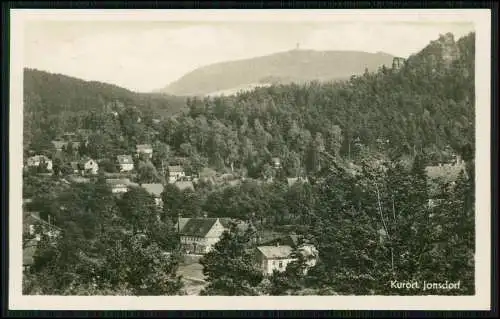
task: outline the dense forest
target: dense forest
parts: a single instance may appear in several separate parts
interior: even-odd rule
[[[163,194],[164,208],[156,208],[152,197],[140,188],[132,190],[117,200],[105,186],[103,175],[94,183],[65,185],[55,177],[40,177],[27,174],[24,178],[24,196],[34,199],[29,208],[50,215],[64,233],[56,244],[44,237],[33,266],[25,275],[24,293],[83,294],[137,294],[161,295],[182,293],[182,284],[176,273],[180,258],[173,224],[178,216],[201,216],[203,211],[214,217],[232,217],[249,222],[253,227],[245,233],[229,231],[202,260],[208,285],[202,293],[208,295],[359,294],[427,294],[422,292],[390,290],[389,280],[462,281],[461,290],[440,292],[446,294],[474,294],[474,32],[456,42],[450,34],[442,36],[420,52],[408,58],[401,68],[384,67],[340,83],[319,83],[275,85],[230,97],[187,100],[187,113],[155,123],[152,115],[137,105],[126,104],[116,112],[87,111],[76,117],[62,117],[48,126],[32,123],[24,129],[30,143],[25,143],[26,150],[47,151],[51,139],[71,127],[92,130],[88,145],[79,149],[77,155],[111,159],[118,154],[135,152],[135,143],[152,143],[154,147],[152,163],[158,169],[159,161],[179,156],[188,157],[194,172],[206,167],[236,172],[249,177],[238,186],[222,188],[200,182],[195,191],[181,191],[168,184]],[[292,230],[318,247],[321,261],[304,276],[300,258],[283,273],[276,273],[269,278],[262,278],[249,263],[252,232],[259,233],[270,229],[286,233]],[[446,161],[451,154],[461,154],[467,168],[453,184],[442,183],[430,194],[425,166],[433,162]],[[285,177],[307,175],[310,182],[288,186]],[[284,167],[280,170],[272,169],[271,157],[280,157]],[[352,161],[360,168],[355,175],[348,167]],[[32,101],[34,110],[45,109]],[[40,124],[51,120],[41,115]],[[436,199],[436,205],[429,205],[429,199]]]
[[[182,111],[185,106],[185,98],[160,94],[136,93],[120,87],[110,84],[93,81],[86,81],[60,74],[54,74],[34,69],[25,69],[23,77],[24,103],[23,110],[24,120],[24,140],[26,146],[31,142],[32,136],[43,135],[53,138],[56,132],[74,130],[80,118],[84,117],[90,112],[109,113],[122,110],[126,105],[133,105],[152,117],[159,118],[167,117]]]

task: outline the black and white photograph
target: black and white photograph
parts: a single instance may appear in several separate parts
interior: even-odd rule
[[[10,193],[10,303],[18,309],[70,309],[109,307],[160,309],[306,308],[377,309],[412,307],[485,310],[490,308],[490,10],[228,10],[39,10],[11,10]]]

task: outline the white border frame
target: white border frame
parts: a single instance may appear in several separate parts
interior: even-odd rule
[[[16,310],[254,310],[455,310],[490,310],[491,270],[490,195],[490,131],[491,11],[487,9],[477,9],[355,10],[251,10],[145,10],[134,9],[114,10],[93,10],[11,9],[10,59],[10,146],[9,155],[10,171],[9,200],[10,204],[9,221],[9,252],[9,310]],[[132,296],[22,296],[22,248],[22,215],[21,211],[22,193],[22,182],[23,74],[23,22],[34,20],[66,20],[187,21],[284,21],[305,21],[366,22],[436,22],[471,22],[475,24],[476,40],[476,230],[476,295],[472,296],[264,296],[253,297],[191,296],[140,297]]]

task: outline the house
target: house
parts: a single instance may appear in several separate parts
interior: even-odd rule
[[[69,176],[68,178],[67,176],[68,182],[70,182],[80,184],[90,183],[91,180],[88,178],[83,177],[79,176]]]
[[[29,157],[27,160],[27,166],[30,167],[34,167],[38,168],[39,167],[44,167],[41,165],[46,165],[45,168],[50,171],[52,170],[52,165],[53,167],[52,161],[47,156],[43,155],[34,155],[36,156]]]
[[[204,254],[210,251],[213,247],[220,239],[223,233],[227,229],[223,224],[219,218],[188,218],[184,219],[180,218],[176,226],[179,232],[182,247],[187,253],[196,254]]]
[[[190,158],[186,157],[177,156],[172,158],[170,163],[173,164],[177,165],[181,165],[181,166],[186,164],[189,163],[189,159]]]
[[[111,188],[112,193],[123,193],[128,192],[129,188],[134,185],[128,178],[124,178],[120,179],[106,179],[106,182]]]
[[[61,151],[67,146],[68,142],[59,140],[53,140],[51,142],[56,150],[57,151]]]
[[[30,212],[24,216],[23,221],[23,231],[28,231],[31,235],[35,236],[33,240],[37,242],[41,240],[40,234],[36,234],[36,226],[40,226],[42,233],[46,234],[51,238],[55,238],[60,235],[61,230],[56,226],[50,223],[50,215],[49,217],[49,221],[46,221],[40,217],[40,212]]]
[[[287,245],[280,245],[279,244],[272,246],[258,246],[256,249],[256,263],[260,270],[265,274],[270,275],[276,270],[281,272],[285,271],[288,264],[295,260],[292,256],[293,248]]]
[[[51,239],[57,239],[61,232],[61,229],[54,225],[50,223],[50,218],[48,222],[40,218],[39,212],[30,212],[24,215],[23,222],[23,233],[28,231],[30,235],[25,243],[23,239],[23,270],[27,269],[33,264],[34,260],[34,256],[37,249],[38,243],[41,239],[41,234],[45,234]]]
[[[62,135],[62,139],[65,141],[69,141],[67,142],[74,141],[76,138],[76,133],[72,132],[67,132]]]
[[[169,183],[174,183],[178,180],[183,177],[185,177],[185,173],[183,167],[179,165],[175,165],[177,166],[168,166],[169,178]]]
[[[425,167],[425,171],[427,176],[430,180],[439,180],[445,182],[449,182],[453,183],[458,177],[461,172],[465,170],[465,163],[458,156],[457,159],[452,163],[439,164],[435,166],[429,166]]]
[[[189,189],[193,191],[195,190],[194,187],[193,182],[189,181],[176,181],[175,183],[174,181],[174,186],[176,186],[179,190],[183,191],[187,189]]]
[[[277,169],[281,168],[281,161],[279,157],[274,157],[271,159],[271,163],[274,168]]]
[[[119,155],[118,154],[117,159],[119,166],[119,168],[121,172],[125,172],[130,171],[134,169],[134,163],[131,155]]]
[[[147,192],[153,196],[155,200],[155,204],[160,207],[162,207],[163,203],[161,196],[164,190],[164,188],[163,184],[159,183],[152,183],[148,184],[141,184],[141,187],[145,189]]]
[[[449,186],[453,186],[462,172],[466,173],[466,164],[458,156],[453,163],[441,163],[435,166],[429,166],[425,167],[425,171],[427,176],[428,187],[429,193],[431,198],[428,199],[428,208],[432,208],[438,204],[442,200],[438,197],[440,193],[441,185],[448,184]]]
[[[77,164],[79,172],[83,174],[89,174],[96,175],[99,169],[98,164],[96,161],[88,157],[84,157]]]
[[[289,263],[290,263],[298,259],[294,255],[294,248],[289,245],[281,245],[277,241],[275,245],[263,246],[259,246],[256,248],[255,261],[257,267],[266,275],[271,275],[275,270],[281,272],[285,271]],[[311,267],[312,267],[317,263],[318,253],[317,249],[312,245],[302,245],[297,248],[298,252],[306,259],[306,267],[305,272]]]
[[[136,145],[136,153],[139,155],[143,154],[149,158],[152,158],[153,149],[151,145],[149,144],[138,144],[140,145]]]

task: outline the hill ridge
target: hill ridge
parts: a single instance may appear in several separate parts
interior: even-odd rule
[[[304,82],[316,80],[320,81],[342,79],[347,79],[351,76],[363,73],[366,67],[369,71],[374,71],[383,65],[389,66],[395,56],[382,52],[373,53],[353,50],[333,50],[323,51],[308,49],[292,49],[271,54],[249,58],[219,62],[203,66],[191,71],[162,89],[154,90],[159,92],[176,95],[207,95],[217,91],[230,90],[236,87],[256,83],[270,83],[262,80],[271,77],[281,84],[296,82]]]

